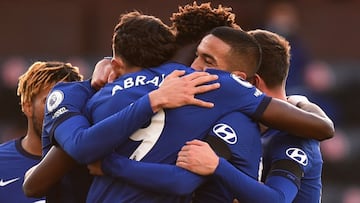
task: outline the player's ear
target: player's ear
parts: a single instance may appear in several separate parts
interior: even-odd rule
[[[24,102],[22,108],[24,114],[28,117],[32,116],[32,109],[33,111],[32,107],[31,102]]]
[[[255,74],[254,77],[253,81],[253,85],[259,89],[262,89],[263,88],[265,84],[262,78],[257,74]]]
[[[116,74],[117,75],[122,75],[125,68],[125,65],[123,61],[120,57],[113,57],[111,61],[111,63],[113,70]]]
[[[247,77],[246,73],[245,73],[241,71],[232,71],[231,73],[245,80],[247,79]]]

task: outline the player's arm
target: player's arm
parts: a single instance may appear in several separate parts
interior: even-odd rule
[[[118,142],[117,138],[121,139],[121,135],[131,134],[131,132],[141,127],[142,123],[153,115],[153,105],[151,104],[151,96],[145,96],[133,105],[128,107],[104,121],[91,128],[88,120],[81,113],[82,104],[86,101],[87,94],[81,94],[82,91],[90,87],[76,84],[72,84],[72,87],[67,91],[74,94],[65,96],[70,99],[67,113],[72,114],[65,119],[56,122],[52,119],[44,120],[45,125],[44,132],[45,135],[53,131],[60,138],[54,137],[60,143],[65,143],[62,147],[68,152],[66,153],[58,147],[54,148],[47,153],[44,159],[37,168],[34,168],[32,174],[27,177],[24,189],[29,196],[36,196],[42,194],[46,191],[58,180],[66,173],[65,167],[71,168],[74,166],[70,160],[70,164],[62,163],[60,167],[51,167],[53,163],[60,163],[60,161],[66,161],[69,157],[67,153],[71,154],[71,157],[81,162],[89,163],[110,152],[113,146]],[[196,74],[199,76],[206,76],[199,78],[194,75],[184,78],[192,81],[193,89],[194,93],[189,94],[199,93],[203,91],[208,91],[214,88],[218,88],[218,85],[200,85],[200,83],[207,82],[215,78],[211,76],[202,74]],[[177,97],[178,99],[172,100],[173,104],[169,103],[167,99],[165,106],[178,105],[185,102],[180,100],[185,98],[190,98],[190,102],[194,101],[193,104],[200,104],[197,100],[192,100],[190,96],[183,95],[183,98]],[[164,90],[166,95],[169,88],[164,81],[163,87],[157,92]],[[104,140],[104,132],[111,138],[115,138],[115,140]],[[80,99],[75,104],[71,101],[77,97]],[[68,138],[65,136],[71,136],[68,140],[61,142],[61,139]],[[181,72],[175,72],[173,77],[177,77]],[[41,180],[42,186],[38,187],[39,180]],[[175,78],[177,82],[183,82],[183,80],[179,80]],[[159,103],[156,103],[156,108],[159,108]],[[101,141],[99,142],[93,141],[93,139]]]
[[[157,192],[164,192],[179,195],[183,195],[191,193],[202,181],[206,177],[200,177],[173,165],[153,163],[147,163],[134,161],[116,154],[113,154],[105,158],[102,163],[102,169],[98,163],[97,164],[89,166],[90,172],[96,172],[92,175],[102,175],[105,170],[105,174],[122,180],[140,187]],[[257,125],[250,120],[251,119],[239,112],[235,112],[224,117],[218,123],[225,127],[225,123],[227,129],[231,128],[233,133],[229,133],[229,136],[225,136],[223,140],[229,139],[236,142],[225,144],[227,143],[215,135],[215,132],[211,132],[209,137],[218,138],[218,141],[213,141],[213,145],[220,145],[216,148],[220,151],[224,151],[224,148],[228,149],[230,156],[241,157],[242,162],[253,162],[252,157],[255,157],[256,164],[258,164],[260,160],[261,150],[261,144],[259,140],[258,145],[254,146],[259,148],[259,152],[256,148],[253,151],[249,145],[254,144],[254,140],[260,139],[260,135]],[[258,170],[254,171],[250,169],[247,172],[252,174],[256,179],[258,174]],[[258,154],[254,155],[253,152],[258,152]],[[247,147],[240,147],[245,145]],[[165,179],[160,177],[166,177]]]
[[[86,152],[83,147],[85,146],[79,142],[79,148],[69,146],[69,145],[53,147],[53,146],[36,168],[33,168],[26,177],[23,187],[26,195],[31,196],[42,196],[59,180],[67,173],[69,169],[73,168],[77,162],[73,159],[76,157],[85,161],[100,149],[100,148],[91,152]],[[72,140],[72,136],[80,136],[93,135],[90,133],[101,135],[101,129],[88,129],[90,126],[89,122],[85,117],[81,115],[80,110],[76,111],[69,107],[73,115],[63,121],[59,125],[63,127],[56,128],[55,134],[64,134],[68,135],[70,140],[82,142],[79,140]],[[110,123],[105,122],[103,125],[107,128],[107,124],[112,126],[121,126],[117,128],[126,134],[127,127],[135,129],[142,124],[136,126],[136,122],[141,122],[141,119],[137,119],[133,122],[130,122],[135,118],[126,116],[127,115],[140,116],[138,117],[144,116],[144,112],[148,112],[149,116],[153,115],[151,108],[148,104],[142,105],[133,104],[133,106],[129,106],[122,111],[118,113],[121,120],[124,126],[118,124],[119,121]],[[57,124],[51,120],[47,120],[45,115],[44,124],[43,136],[46,136],[47,132],[49,132],[48,127]],[[72,92],[77,92],[76,96],[80,95],[81,100],[86,96],[79,94],[80,90],[72,87]],[[114,132],[108,131],[116,137],[120,137],[118,131],[112,131]],[[93,139],[98,139],[97,143],[102,143],[101,136],[97,137],[95,135]],[[109,151],[101,151],[105,154],[111,151],[111,149],[106,149]],[[137,108],[137,106],[144,107],[146,110]],[[71,153],[71,157],[65,152],[66,150]],[[145,103],[149,103],[146,97],[144,97]],[[56,130],[64,130],[57,133]],[[75,83],[74,87],[79,87]],[[138,103],[142,103],[141,99]],[[125,116],[121,116],[123,113]],[[106,133],[104,130],[102,133]],[[85,154],[82,154],[83,150]],[[128,120],[129,124],[126,123]],[[79,91],[74,91],[75,89]]]
[[[299,179],[294,173],[286,172],[288,176],[271,176],[267,178],[265,183],[258,182],[237,169],[224,159],[220,158],[219,164],[214,173],[214,176],[220,179],[235,195],[239,202],[267,203],[271,203],[275,202],[280,203],[291,203],[294,199],[297,193],[298,193],[299,187],[292,179]]]
[[[73,158],[82,155],[77,148],[67,148],[68,146],[63,151],[63,146],[52,146],[49,152],[44,157],[42,161],[38,164],[36,168],[31,169],[26,175],[23,187],[25,194],[32,197],[42,196],[59,180],[71,169],[78,163]],[[73,116],[63,122],[63,128],[59,128],[56,130],[64,130],[64,132],[60,132],[72,136],[79,136],[79,133],[84,136],[88,135],[91,136],[91,132],[87,134],[85,129],[89,130],[89,131],[98,129],[86,129],[90,127],[88,120],[80,114],[79,115]],[[151,108],[147,105],[138,105],[141,107],[146,106],[145,110],[139,109],[137,107],[137,103],[132,106],[129,106],[117,114],[121,114],[138,116],[143,114],[146,110],[150,112],[149,114],[153,115]],[[121,126],[117,128],[125,133],[128,127],[131,128],[137,128],[136,122],[132,122],[127,125],[127,121],[131,122],[132,117],[129,118],[125,116],[123,117],[120,115],[119,117],[123,118],[122,122],[125,126],[119,125],[116,122],[110,125],[114,125]],[[101,148],[96,148],[98,149],[83,155],[86,162],[89,156],[90,157]],[[100,135],[98,142],[98,147],[103,140]],[[113,132],[109,131],[110,134],[111,132],[114,136],[120,134],[113,130]],[[111,149],[106,149],[109,151],[101,151],[105,154],[111,151]],[[69,156],[65,151],[67,150],[73,155]],[[106,124],[110,124],[105,122],[104,127],[106,129]],[[44,119],[45,125],[48,122]],[[93,132],[95,135],[100,133]],[[147,100],[145,96],[143,100]],[[79,148],[83,146],[79,144]],[[70,129],[67,132],[66,128]],[[131,111],[133,107],[135,110]],[[55,134],[59,133],[55,131]],[[104,130],[102,133],[106,133]],[[83,157],[77,157],[80,159]],[[84,151],[84,149],[79,149]]]
[[[298,191],[298,186],[293,179],[300,179],[293,173],[289,172],[287,178],[284,176],[272,176],[266,180],[266,185],[250,177],[235,167],[223,158],[219,158],[207,143],[197,140],[193,140],[186,144],[179,153],[179,156],[176,164],[181,167],[200,175],[213,175],[221,180],[227,187],[237,198],[241,202],[270,202],[268,203],[277,202],[281,203],[284,202],[292,202]]]
[[[297,136],[308,138],[312,138],[318,140],[323,140],[328,139],[334,136],[334,125],[330,118],[323,114],[316,114],[312,112],[308,112],[294,106],[284,101],[277,99],[273,98],[269,104],[264,111],[259,121],[270,127],[282,130],[288,132]]]
[[[100,172],[94,172],[95,170],[99,170],[99,168],[95,169],[93,165],[88,168],[93,175],[99,175],[104,174],[116,178],[120,181],[126,181],[126,182],[151,191],[176,195],[187,195],[191,193],[204,181],[206,177],[200,176],[183,169],[174,165],[167,164],[153,163],[141,162],[132,160],[114,153],[113,153],[102,160],[101,165]]]
[[[78,162],[87,164],[99,159],[112,151],[117,146],[121,143],[127,140],[129,136],[144,125],[154,114],[149,104],[149,98],[146,94],[132,105],[130,105],[119,112],[91,126],[86,117],[80,114],[71,117],[63,121],[55,127],[53,134],[56,143]]]
[[[185,71],[174,71],[164,82],[159,89],[155,90],[148,95],[144,96],[131,105],[117,113],[91,126],[86,117],[81,114],[81,110],[85,96],[81,92],[85,85],[63,84],[60,86],[55,86],[53,92],[60,89],[65,95],[61,103],[56,108],[51,111],[47,108],[44,123],[44,130],[49,136],[53,136],[58,144],[70,155],[80,163],[90,163],[110,153],[112,149],[124,141],[138,129],[142,127],[160,108],[172,108],[189,104],[207,107],[213,107],[212,103],[199,100],[194,98],[194,94],[202,93],[208,91],[219,88],[219,83],[208,84],[203,84],[217,79],[217,77],[204,72],[198,72],[181,77]]]
[[[309,101],[305,96],[299,95],[292,95],[287,97],[287,101],[291,104],[307,112],[316,114],[317,115],[324,118],[328,118],[328,117],[324,111],[317,105],[316,104]]]
[[[221,87],[217,93],[222,95],[220,97],[229,98],[233,98],[228,101],[220,101],[220,104],[232,109],[234,105],[238,105],[238,110],[272,128],[273,128],[288,132],[297,136],[319,140],[329,139],[329,138],[333,137],[335,132],[333,122],[326,116],[304,111],[304,110],[297,108],[297,107],[279,99],[268,97],[249,83],[228,73],[221,72],[217,70],[208,70],[209,73],[215,72],[219,74],[219,79]]]
[[[30,169],[26,173],[24,179],[23,186],[23,190],[26,196],[31,197],[41,197],[45,196],[50,188],[56,183],[69,171],[77,164],[71,157],[64,152],[61,148],[53,146],[50,150],[48,154],[45,158],[41,160],[41,162]]]

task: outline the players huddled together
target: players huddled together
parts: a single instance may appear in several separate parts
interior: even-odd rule
[[[245,31],[235,22],[235,16],[230,7],[212,7],[210,3],[193,3],[178,8],[170,17],[171,25],[166,25],[157,17],[134,11],[121,14],[118,22],[115,26],[112,39],[112,57],[105,57],[96,64],[91,79],[84,80],[77,67],[61,62],[35,62],[19,79],[18,94],[21,98],[21,107],[28,121],[28,128],[26,136],[0,145],[1,180],[0,185],[0,202],[87,202],[91,203],[124,202],[201,202],[252,202],[298,202],[302,203],[321,202],[322,188],[322,160],[319,143],[334,136],[334,125],[322,109],[301,95],[286,95],[286,81],[289,71],[291,46],[285,38],[276,33],[260,29]]]

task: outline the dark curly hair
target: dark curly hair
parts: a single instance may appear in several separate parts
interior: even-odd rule
[[[235,21],[235,14],[231,12],[233,8],[220,6],[219,4],[218,8],[212,8],[210,3],[203,3],[199,5],[194,0],[193,4],[188,4],[183,7],[179,6],[179,10],[177,13],[173,13],[172,17],[170,17],[172,24],[171,28],[176,34],[176,42],[181,45],[198,42],[210,31],[215,27],[224,26],[232,27],[237,29],[241,29],[239,25]]]
[[[112,43],[115,55],[120,56],[128,66],[136,66],[145,68],[150,67],[155,67],[167,61],[173,55],[176,48],[175,43],[175,37],[170,28],[159,19],[153,16],[145,15],[137,11],[132,12],[121,15],[119,23],[115,26]]]

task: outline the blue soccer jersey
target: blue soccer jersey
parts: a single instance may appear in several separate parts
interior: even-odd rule
[[[223,116],[234,111],[240,111],[255,118],[261,115],[263,108],[264,110],[270,99],[248,83],[234,76],[229,73],[217,70],[209,70],[210,73],[219,75],[220,88],[216,90],[203,94],[197,95],[198,99],[215,102],[215,106],[211,109],[189,106],[173,109],[166,109],[159,112],[140,129],[116,148],[116,153],[137,160],[148,162],[175,164],[178,152],[187,140],[204,138],[215,123],[218,120]],[[120,110],[151,91],[157,89],[164,77],[176,69],[182,69],[192,73],[193,70],[185,66],[173,63],[170,63],[156,68],[145,69],[138,72],[125,75],[117,80],[113,83],[107,85],[103,88],[91,98],[88,104],[88,108],[92,114],[92,121],[96,123]],[[122,182],[116,181],[109,177],[96,177],[89,193],[89,202],[110,202],[115,200],[122,202],[181,202],[185,198],[182,196],[177,196],[162,195],[143,190]],[[102,139],[107,139],[105,134]]]
[[[230,155],[225,154],[226,157],[231,164],[255,180],[259,180],[259,167],[262,154],[262,150],[260,138],[260,132],[256,123],[252,121],[246,116],[238,112],[236,112],[225,116],[220,121],[215,124],[210,132],[210,136],[213,138],[220,138],[226,146],[220,146],[221,143],[209,141],[211,146],[217,151],[222,151],[216,148],[222,147],[229,150]],[[208,180],[197,189],[193,197],[193,202],[227,202],[232,203],[235,196],[227,187],[223,185],[221,181],[215,177],[211,176]],[[220,152],[219,156],[225,152]]]
[[[90,87],[90,81],[85,81],[83,82],[66,82],[57,84],[56,87],[68,86],[72,87],[71,91],[67,91],[68,94],[65,95],[54,87],[49,95],[48,95],[44,120],[44,126],[42,134],[42,152],[44,157],[48,152],[53,144],[57,144],[56,140],[53,139],[51,130],[55,129],[52,125],[56,119],[66,119],[66,117],[61,117],[61,113],[69,112],[64,116],[70,117],[76,115],[81,114],[83,110],[75,108],[76,107],[84,105],[88,98],[91,97],[94,91]],[[73,203],[84,202],[86,201],[87,193],[90,187],[93,177],[88,172],[87,166],[79,164],[71,170],[59,181],[53,186],[49,190],[46,195],[46,202],[51,203]],[[57,111],[53,115],[49,110],[58,107]],[[61,106],[61,102],[68,104],[67,106]],[[79,96],[76,99],[73,95]],[[59,124],[61,121],[57,121]]]
[[[81,104],[89,91],[85,89],[83,84],[57,84],[49,95],[50,99],[44,120],[44,130],[47,139],[59,144],[69,155],[79,162],[88,163],[96,160],[109,153],[114,151],[119,155],[146,162],[175,164],[178,150],[189,140],[204,138],[218,119],[227,114],[234,111],[240,111],[256,119],[262,114],[270,99],[248,83],[226,72],[214,70],[208,71],[219,75],[220,89],[208,93],[197,95],[199,99],[215,102],[215,107],[211,109],[190,106],[160,111],[153,116],[147,94],[151,91],[157,89],[166,75],[177,69],[182,69],[190,73],[193,69],[179,64],[171,63],[156,68],[146,69],[138,72],[125,75],[114,82],[107,85],[94,95],[88,102],[87,109],[91,116],[90,121],[95,124],[90,127],[90,123],[81,113]],[[156,193],[137,188],[109,177],[96,177],[88,197],[88,202],[182,202],[188,199],[190,195],[184,196],[176,196]]]
[[[263,175],[265,184],[256,181],[248,175],[223,158],[220,158],[219,164],[214,173],[213,177],[222,183],[240,202],[267,203],[271,203],[275,202],[282,203],[298,202],[301,203],[312,202],[316,203],[321,201],[321,180],[322,160],[318,141],[291,136],[286,133],[275,130],[268,130],[262,137],[264,150]],[[105,168],[109,162],[105,159]]]
[[[272,178],[276,178],[277,176],[288,177],[293,177],[292,180],[295,184],[299,186],[296,196],[292,201],[293,202],[301,203],[314,202],[320,202],[321,198],[322,182],[321,184],[322,165],[323,163],[321,154],[319,141],[311,139],[306,139],[288,135],[287,133],[276,130],[268,130],[262,137],[264,153],[263,162],[264,160],[264,171],[263,176],[267,181]],[[288,165],[295,164],[302,170],[302,176],[299,180],[294,173],[293,167]],[[282,160],[292,161],[284,166],[275,166]]]
[[[228,202],[232,203],[235,195],[228,189],[217,179],[210,176],[206,178],[202,178],[191,173],[174,165],[157,164],[140,162],[135,162],[123,157],[112,155],[103,160],[102,167],[106,174],[143,188],[160,193],[166,193],[178,195],[182,195],[191,194],[201,183],[201,187],[196,190],[192,200],[194,202]],[[206,139],[210,144],[217,151],[220,156],[224,155],[238,170],[242,170],[245,174],[256,181],[259,179],[259,164],[261,160],[262,148],[260,138],[260,133],[257,124],[250,120],[250,118],[239,112],[235,112],[227,115],[220,119],[213,127]]]
[[[93,91],[88,80],[83,82],[71,82],[59,83],[53,87],[48,96],[45,112],[42,138],[43,150],[43,154],[46,155],[52,145],[59,145],[63,149],[71,156],[80,163],[90,163],[98,159],[111,152],[114,147],[122,140],[118,132],[113,130],[115,128],[121,132],[129,135],[142,126],[148,119],[138,119],[130,124],[118,125],[119,122],[126,121],[132,121],[136,118],[143,117],[150,118],[153,114],[148,97],[140,98],[134,105],[130,105],[121,111],[98,123],[97,126],[91,127],[89,122],[83,114],[82,109],[88,98],[92,95]],[[92,178],[88,173],[87,165],[79,165],[70,171],[54,186],[49,191],[46,198],[47,202],[65,202],[69,203],[74,202],[85,202],[87,194]],[[104,140],[104,133],[111,139]],[[89,145],[82,145],[77,143],[89,143]],[[95,149],[97,153],[93,153]]]
[[[10,141],[9,141],[0,145],[0,202],[9,203],[24,203],[45,202],[44,198],[32,198],[26,197],[22,189],[22,185],[24,180],[24,176],[26,171],[33,166],[39,163],[41,158],[40,156],[31,155],[24,150],[21,145],[22,138]]]

